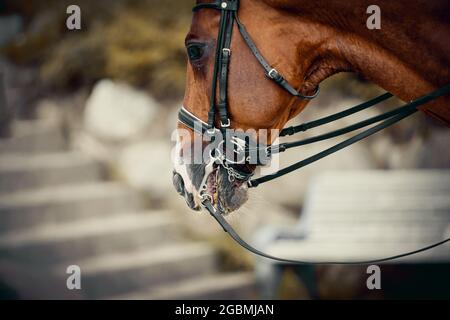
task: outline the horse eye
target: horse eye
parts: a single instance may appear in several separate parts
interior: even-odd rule
[[[204,45],[200,44],[191,44],[187,46],[187,52],[190,60],[193,61],[198,60],[203,56],[204,50]]]

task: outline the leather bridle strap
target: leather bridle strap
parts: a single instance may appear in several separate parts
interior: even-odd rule
[[[301,140],[285,143],[280,143],[280,144],[262,148],[258,147],[257,150],[265,149],[267,156],[283,152],[289,149],[314,143],[330,139],[360,129],[402,113],[415,108],[409,104],[384,113],[361,121],[343,128]],[[332,121],[321,122],[316,120],[317,121],[312,121],[299,126],[303,127],[305,125],[307,126],[311,124],[311,127],[304,128],[300,131],[306,131],[311,128],[323,125]],[[345,117],[348,110],[353,109],[351,108],[318,120],[335,118],[339,119]],[[368,105],[363,109],[367,108],[373,105]],[[247,151],[256,151],[251,149],[250,149]]]
[[[236,22],[238,26],[238,29],[244,40],[259,63],[264,69],[267,77],[272,80],[292,95],[297,97],[303,99],[309,100],[315,98],[319,93],[320,90],[318,86],[315,91],[312,95],[304,95],[300,93],[296,90],[289,83],[277,70],[270,65],[261,53],[250,36],[245,27],[236,15]]]
[[[209,129],[209,125],[205,122],[190,112],[183,106],[182,106],[178,113],[178,120],[183,124],[194,131],[199,134],[207,134]]]
[[[231,55],[231,50],[230,48],[231,44],[232,32],[234,23],[235,11],[222,11],[223,18],[225,22],[224,29],[223,39],[223,43],[220,47],[220,52],[218,53],[220,57],[219,64],[220,62],[219,80],[219,100],[217,105],[221,122],[220,125],[222,128],[226,128],[230,126],[230,120],[228,117],[227,105],[228,105],[227,97],[228,79],[228,74],[229,66]]]
[[[292,148],[326,140],[366,127],[370,125],[392,117],[396,115],[406,113],[411,110],[415,110],[417,106],[412,104],[408,104],[401,107],[395,109],[367,119],[361,121],[343,128],[342,128],[326,133],[301,140],[286,143],[282,143],[278,145],[274,145],[268,148],[271,154],[282,152]]]
[[[233,1],[226,0],[222,1],[218,1],[211,3],[201,3],[196,5],[192,10],[195,12],[201,9],[207,9],[226,10],[237,11],[238,9],[238,5],[239,5],[238,1]],[[223,6],[222,3],[225,3],[223,2],[227,3],[227,6]]]
[[[421,105],[437,98],[445,94],[450,91],[450,84],[449,84],[431,93],[421,97],[403,107],[396,109],[401,111],[379,124],[360,133],[355,136],[317,154],[280,171],[276,174],[249,181],[249,187],[255,187],[259,184],[271,180],[312,163],[376,133],[417,112],[417,106]],[[220,211],[213,206],[210,200],[206,199],[202,205],[230,236],[240,245],[245,249],[261,257],[288,264],[317,265],[331,265],[335,264],[346,265],[360,265],[377,263],[381,263],[409,256],[426,251],[446,243],[450,241],[450,237],[425,247],[412,251],[396,255],[383,258],[369,260],[355,261],[307,261],[281,258],[270,255],[255,248],[242,239],[225,219]]]
[[[201,9],[214,9],[222,11],[219,24],[219,30],[217,39],[215,59],[212,82],[210,102],[210,108],[208,114],[208,122],[207,122],[209,130],[213,130],[215,127],[216,103],[216,96],[217,84],[219,84],[219,101],[217,104],[217,108],[219,112],[220,122],[220,128],[224,129],[230,126],[231,122],[228,116],[227,103],[227,87],[228,69],[231,51],[229,47],[230,47],[235,14],[238,8],[239,3],[238,0],[224,0],[219,2],[209,3],[202,3],[195,6],[192,10],[195,12]]]
[[[330,137],[334,137],[357,129],[380,120],[387,117],[390,117],[381,123],[358,134],[336,145],[287,167],[280,170],[273,174],[264,176],[248,181],[248,188],[254,188],[261,184],[275,179],[294,171],[306,166],[334,153],[382,130],[409,116],[418,111],[417,107],[440,97],[450,92],[450,84],[446,85],[401,107],[386,113],[360,122],[354,125],[329,133],[327,137],[322,136],[314,137],[309,141],[307,140],[296,142],[289,144],[280,145],[279,150],[284,151],[289,147],[293,147],[323,140]]]
[[[201,9],[213,9],[221,11],[221,16],[219,24],[219,31],[217,39],[215,60],[211,92],[210,107],[208,114],[208,125],[211,130],[215,127],[215,121],[216,107],[219,113],[221,129],[229,127],[231,123],[228,114],[227,88],[228,74],[231,52],[231,40],[234,21],[237,23],[238,29],[244,40],[259,63],[265,71],[266,76],[292,95],[302,99],[313,99],[319,94],[319,86],[312,95],[304,95],[300,93],[274,68],[268,63],[255,44],[245,27],[238,18],[237,13],[239,6],[239,0],[223,0],[210,3],[202,3],[195,6],[192,10],[195,12]],[[219,98],[216,106],[216,98],[217,81],[219,86]]]
[[[284,263],[292,264],[311,265],[333,265],[337,264],[342,265],[361,265],[385,262],[416,254],[422,252],[429,250],[450,241],[450,237],[441,241],[419,249],[412,251],[388,257],[370,260],[354,261],[307,261],[287,259],[276,257],[263,252],[255,248],[242,239],[226,220],[220,212],[213,206],[208,199],[201,204],[221,226],[225,232],[227,232],[233,239],[235,241],[245,249],[259,256]]]
[[[379,96],[360,104],[337,113],[318,119],[295,126],[288,127],[281,130],[279,137],[294,135],[299,132],[304,132],[310,129],[324,125],[354,114],[361,111],[380,103],[394,96],[392,93],[386,92]]]
[[[381,123],[358,134],[336,145],[314,155],[298,162],[294,164],[282,169],[273,174],[264,176],[253,180],[249,180],[247,184],[249,188],[254,188],[261,184],[275,179],[311,164],[330,155],[355,143],[374,134],[411,115],[418,110],[414,108],[388,119]]]
[[[212,83],[211,95],[210,104],[210,109],[208,113],[208,120],[209,130],[215,128],[215,121],[216,99],[216,92],[218,77],[223,72],[221,67],[223,42],[224,34],[225,33],[228,14],[228,11],[222,10],[221,15],[219,27],[219,31],[217,39],[215,60],[214,67]],[[219,108],[219,112],[221,120],[221,124],[225,123],[223,120],[228,123],[227,109],[225,105],[225,108]],[[224,89],[226,95],[226,89],[219,87],[219,88],[223,93]],[[194,12],[195,10],[200,7],[198,6],[194,8]],[[219,85],[221,86],[224,84],[219,82]]]

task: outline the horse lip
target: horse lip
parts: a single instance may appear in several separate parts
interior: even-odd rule
[[[217,180],[218,168],[215,168],[209,175],[206,180],[207,192],[209,194],[214,198],[215,195],[217,195],[219,189],[217,184]]]
[[[184,196],[185,192],[184,182],[183,179],[180,174],[178,174],[174,170],[172,180],[173,178],[173,184],[178,194]]]
[[[186,192],[184,196],[186,203],[190,209],[194,210],[195,211],[199,211],[201,209],[199,205],[197,205],[194,199],[194,195],[192,193]]]

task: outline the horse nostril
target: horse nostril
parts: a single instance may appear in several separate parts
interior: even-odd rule
[[[183,179],[180,174],[179,174],[174,171],[173,174],[173,184],[178,194],[179,194],[184,197],[185,191],[184,183]]]

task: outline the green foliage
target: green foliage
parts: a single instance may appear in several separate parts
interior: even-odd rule
[[[138,87],[149,90],[160,98],[178,98],[184,89],[185,75],[185,60],[184,37],[188,30],[191,17],[191,1],[167,0],[161,1],[151,0],[87,1],[79,1],[82,13],[82,31],[70,31],[65,28],[66,8],[70,1],[55,1],[53,5],[37,7],[30,11],[23,11],[30,21],[43,21],[38,29],[35,23],[30,23],[24,36],[13,43],[7,48],[6,53],[18,63],[37,63],[40,69],[40,74],[43,85],[54,90],[71,90],[80,86],[90,86],[96,81],[102,78],[111,78],[129,83]],[[16,9],[21,12],[20,1]],[[52,17],[45,21],[44,16]]]

